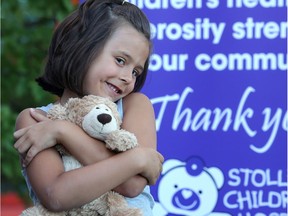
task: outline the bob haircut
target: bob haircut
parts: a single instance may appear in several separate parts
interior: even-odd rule
[[[128,2],[120,0],[88,0],[72,13],[56,28],[50,44],[45,70],[43,75],[36,79],[39,85],[45,90],[60,97],[63,93],[64,89],[67,88],[74,92],[80,97],[84,96],[83,87],[83,81],[91,64],[101,53],[106,43],[117,28],[122,25],[127,23],[133,26],[139,32],[143,34],[149,43],[149,51],[151,55],[152,43],[150,39],[150,24],[144,13],[136,6]],[[141,90],[146,80],[150,54],[145,63],[143,72],[137,77],[133,92],[137,92]]]

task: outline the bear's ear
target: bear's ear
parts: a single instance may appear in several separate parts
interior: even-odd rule
[[[162,175],[166,174],[167,172],[173,168],[181,166],[185,166],[185,163],[180,161],[181,160],[174,159],[170,159],[166,161],[165,161],[164,165],[163,163]]]
[[[212,168],[204,168],[212,177],[215,183],[217,188],[219,189],[223,186],[224,182],[224,176],[222,172],[219,168],[215,167],[210,167]]]
[[[87,104],[89,104],[89,101],[82,98],[70,98],[66,104],[65,103],[65,107],[67,111],[67,116],[69,120],[70,121],[77,124],[77,125],[81,127],[83,117],[93,108]]]
[[[65,107],[60,104],[56,104],[52,106],[47,113],[47,117],[52,120],[57,120],[55,119],[63,120],[67,120],[67,115]]]

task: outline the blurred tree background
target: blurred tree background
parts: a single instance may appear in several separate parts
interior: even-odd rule
[[[1,192],[11,191],[15,191],[23,197],[27,197],[27,191],[25,182],[21,174],[18,155],[13,146],[14,141],[13,136],[15,121],[18,114],[24,109],[28,107],[35,107],[41,105],[45,105],[53,100],[53,96],[43,91],[34,80],[42,73],[44,66],[45,59],[52,34],[56,24],[77,7],[77,1],[65,0],[35,1],[36,0],[11,0],[7,1],[2,1],[1,10]]]

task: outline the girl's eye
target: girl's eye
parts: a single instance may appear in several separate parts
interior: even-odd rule
[[[119,64],[124,65],[125,63],[125,59],[119,57],[117,58],[116,59],[116,60]]]
[[[133,70],[132,74],[134,77],[138,77],[140,74],[141,73],[136,70]]]
[[[116,57],[116,60],[119,65],[124,66],[126,62],[126,60],[124,58],[120,57]],[[139,75],[140,77],[141,72],[135,69],[132,71],[132,75],[137,78]]]

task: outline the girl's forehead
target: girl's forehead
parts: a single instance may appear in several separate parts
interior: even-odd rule
[[[141,50],[140,52],[144,52],[145,55],[146,53],[146,58],[148,57],[149,53],[150,45],[149,47],[149,42],[143,34],[135,29],[133,26],[126,24],[128,25],[123,25],[116,29],[112,35],[107,42],[105,48],[116,50],[119,50],[131,53],[131,55],[136,54]]]
[[[131,25],[129,24],[124,24],[122,25],[121,25],[117,28],[115,30],[112,35],[110,39],[114,37],[118,38],[121,37],[125,37],[122,39],[126,39],[129,40],[134,39],[131,37],[134,37],[148,41],[145,37],[143,33],[140,32],[135,28]]]

